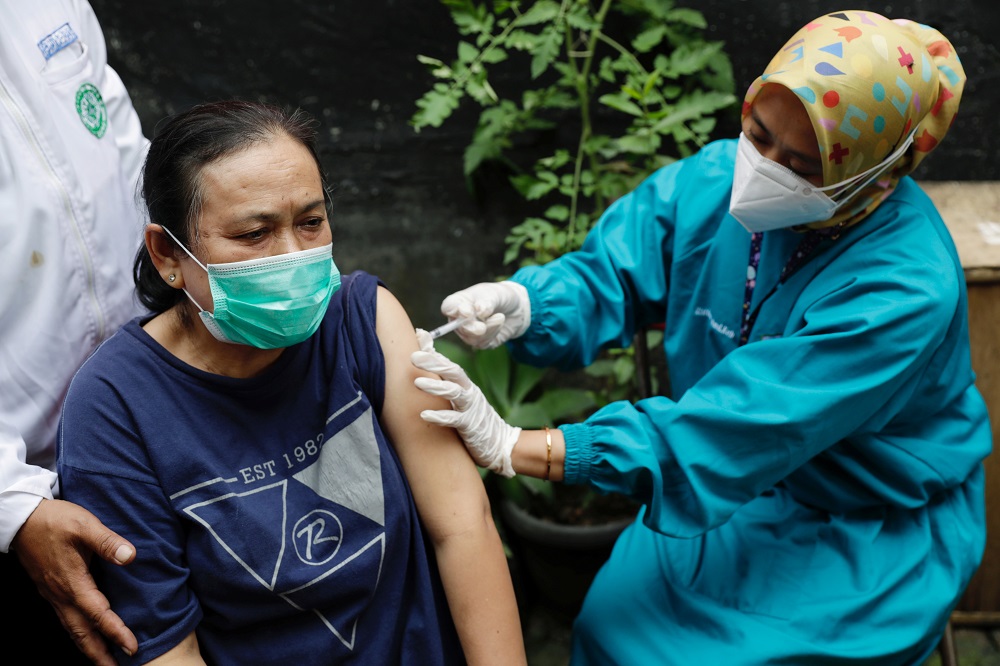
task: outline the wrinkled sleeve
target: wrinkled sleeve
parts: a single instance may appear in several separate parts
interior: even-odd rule
[[[110,529],[129,539],[136,546],[137,558],[126,567],[115,566],[95,557],[92,563],[95,579],[115,610],[138,638],[140,649],[136,658],[121,663],[139,663],[140,658],[147,660],[166,652],[196,628],[202,617],[201,607],[187,584],[189,573],[185,551],[185,533],[154,471],[135,421],[112,387],[98,378],[80,372],[72,383],[64,404],[59,432],[58,470],[64,498],[88,509]],[[189,441],[177,446],[192,446]]]
[[[26,445],[18,430],[11,424],[0,421],[0,552],[8,552],[11,542],[18,531],[43,498],[52,500],[57,476],[52,471],[26,463]]]
[[[880,430],[911,403],[913,391],[929,368],[934,352],[960,325],[960,284],[954,270],[934,270],[951,262],[917,266],[904,262],[893,265],[892,250],[885,250],[882,262],[861,260],[825,271],[844,276],[836,282],[827,282],[808,295],[800,329],[784,337],[754,342],[729,353],[676,402],[660,396],[632,404],[618,401],[600,410],[584,423],[562,426],[567,442],[565,482],[588,483],[600,491],[626,493],[647,505],[645,524],[660,532],[683,537],[697,535],[725,522],[740,507],[787,476],[822,451],[850,436]],[[933,474],[914,466],[915,474]]]

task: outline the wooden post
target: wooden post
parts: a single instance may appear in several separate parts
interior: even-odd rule
[[[1000,627],[1000,446],[1000,308],[1000,182],[945,181],[920,183],[922,187],[936,204],[950,231],[957,247],[965,274],[968,294],[972,366],[976,376],[976,384],[985,399],[993,427],[993,453],[985,460],[987,541],[982,564],[970,583],[952,618],[952,625]]]

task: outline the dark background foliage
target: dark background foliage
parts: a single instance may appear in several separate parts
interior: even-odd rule
[[[153,136],[158,120],[200,102],[230,98],[257,99],[310,111],[320,122],[320,154],[333,187],[335,260],[344,272],[361,268],[381,277],[407,307],[416,326],[430,328],[441,322],[437,304],[451,291],[505,272],[502,260],[506,231],[521,219],[523,202],[508,186],[502,168],[485,169],[469,187],[462,174],[462,152],[471,135],[475,115],[468,109],[442,128],[415,133],[407,123],[417,99],[432,83],[416,54],[453,59],[457,34],[446,9],[434,0],[174,0],[155,4],[130,0],[90,0],[108,40],[109,58],[129,89],[148,136]],[[901,2],[832,2],[828,0],[687,0],[677,4],[701,10],[708,22],[707,39],[723,40],[733,63],[739,96],[789,35],[815,16],[842,9],[868,9],[892,18],[904,17],[937,27],[955,44],[969,78],[959,117],[945,142],[915,175],[926,180],[999,180],[997,118],[987,111],[1000,103],[1000,7],[995,0],[912,0]],[[738,107],[720,119],[717,137],[737,135]],[[512,76],[493,85],[518,85]]]

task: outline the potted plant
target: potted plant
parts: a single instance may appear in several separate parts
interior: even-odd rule
[[[508,233],[504,263],[513,267],[544,263],[580,247],[586,234],[608,206],[657,169],[690,154],[710,140],[718,112],[736,103],[731,65],[721,42],[704,39],[705,20],[699,11],[675,7],[672,0],[500,0],[478,3],[473,0],[441,0],[450,12],[459,34],[455,59],[418,55],[435,82],[419,100],[410,122],[416,131],[444,124],[463,103],[479,106],[478,122],[463,156],[467,182],[488,163],[509,169],[509,182],[531,212]],[[463,353],[457,345],[439,349],[461,364],[509,423],[528,428],[558,425],[561,419],[578,419],[612,400],[645,398],[657,390],[648,377],[647,349],[659,346],[660,332],[641,332],[630,349],[605,352],[577,381],[514,363],[504,349]],[[552,524],[594,523],[607,504],[619,500],[519,476],[495,482],[502,506],[501,522],[512,550],[525,542],[515,531],[535,519]],[[563,570],[587,558],[578,553],[558,563]],[[570,613],[579,605],[574,593],[563,591]],[[556,537],[565,544],[577,542],[565,531]],[[610,548],[609,542],[596,557],[602,563]],[[581,574],[587,585],[596,568]],[[495,83],[500,70],[505,86]],[[616,536],[623,524],[609,529]]]

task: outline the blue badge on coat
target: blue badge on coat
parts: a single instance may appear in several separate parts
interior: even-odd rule
[[[48,35],[38,42],[38,46],[47,61],[54,55],[61,50],[78,40],[78,36],[67,22]]]

